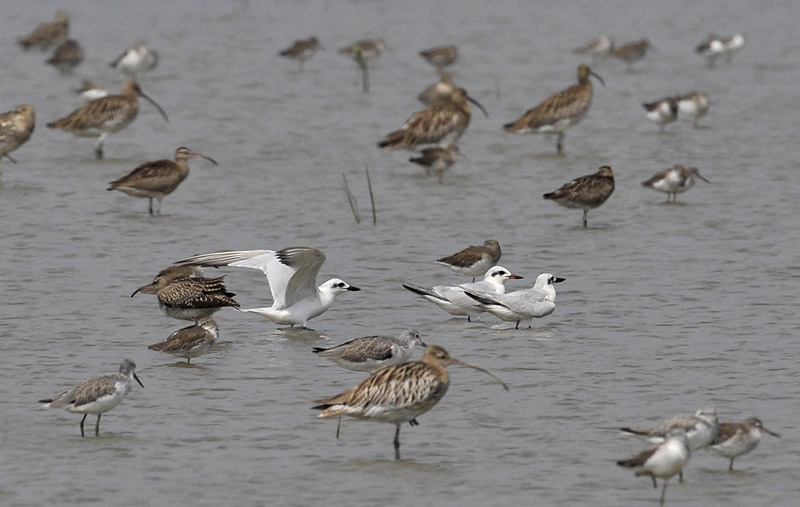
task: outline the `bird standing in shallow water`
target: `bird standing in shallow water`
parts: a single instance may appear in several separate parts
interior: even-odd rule
[[[491,239],[486,241],[480,246],[472,245],[454,254],[438,259],[435,263],[446,266],[458,273],[473,277],[473,283],[477,276],[484,275],[489,268],[497,264],[502,254],[498,240]]]
[[[311,58],[321,46],[321,45],[316,37],[311,37],[307,39],[295,41],[291,46],[279,52],[279,55],[296,61],[298,62],[298,70],[303,71],[304,62]]]
[[[455,156],[461,152],[457,145],[452,144],[445,147],[435,146],[421,150],[421,157],[410,157],[409,161],[417,164],[425,168],[428,175],[433,174],[437,174],[439,183],[443,183],[444,172],[455,163]]]
[[[28,104],[23,104],[18,106],[12,111],[0,114],[0,160],[4,156],[9,159],[13,164],[17,161],[9,155],[30,139],[35,127],[35,110],[33,106]]]
[[[427,347],[416,330],[405,330],[398,336],[368,336],[356,338],[330,348],[314,347],[313,352],[318,355],[334,362],[343,368],[355,371],[373,372],[384,367],[402,363],[407,361],[417,346]]]
[[[66,40],[69,29],[69,16],[66,12],[58,11],[55,22],[39,25],[28,35],[19,39],[19,44],[23,46],[26,50],[35,47],[44,50],[62,43]]]
[[[549,97],[533,108],[527,111],[516,121],[504,125],[504,129],[511,134],[540,133],[557,133],[557,153],[561,154],[563,150],[563,142],[566,130],[579,122],[586,114],[590,106],[593,94],[593,86],[588,76],[593,76],[599,80],[601,84],[605,85],[604,80],[586,65],[582,64],[578,66],[578,83]]]
[[[399,434],[402,423],[418,424],[416,418],[433,408],[447,392],[450,380],[446,366],[456,364],[473,368],[491,375],[508,390],[507,386],[492,372],[473,364],[451,358],[444,348],[434,345],[429,345],[420,361],[410,362],[380,369],[360,384],[338,395],[317,402],[313,409],[322,410],[318,417],[323,418],[346,415],[361,419],[392,423],[396,425],[394,441],[395,459],[400,460],[400,449]]]
[[[663,134],[666,124],[677,121],[679,109],[677,101],[671,97],[667,97],[650,103],[643,103],[643,106],[647,112],[646,115],[648,119],[659,125],[660,130]]]
[[[709,98],[707,93],[697,92],[692,92],[683,96],[676,96],[675,99],[678,105],[678,111],[681,116],[689,116],[694,119],[693,124],[694,128],[699,128],[698,122],[708,111],[710,104]]]
[[[84,52],[78,41],[72,39],[68,39],[56,48],[50,59],[47,60],[47,63],[54,66],[63,74],[70,74],[74,68],[84,60]]]
[[[601,206],[611,195],[615,189],[613,172],[610,166],[605,165],[600,167],[599,171],[593,174],[580,177],[575,179],[556,190],[542,195],[546,199],[551,200],[567,208],[578,208],[583,209],[583,216],[582,221],[584,228],[588,227],[587,217],[589,210]]]
[[[136,364],[127,358],[120,364],[119,373],[102,376],[88,380],[53,398],[38,401],[48,407],[63,408],[70,412],[84,414],[80,424],[81,436],[84,437],[84,423],[88,414],[98,414],[95,429],[95,435],[99,436],[99,427],[101,415],[119,405],[130,391],[134,378],[141,387],[144,387],[135,372]]]
[[[472,289],[465,290],[467,296],[472,298],[479,303],[482,310],[491,313],[502,320],[509,322],[516,322],[514,329],[518,329],[521,321],[544,317],[552,314],[555,309],[556,291],[553,284],[563,282],[564,278],[556,277],[549,273],[542,273],[537,278],[532,288],[508,293],[499,292],[493,293],[480,292]]]
[[[780,435],[765,428],[762,422],[757,418],[751,418],[742,423],[726,423],[720,424],[718,433],[716,438],[708,448],[712,452],[730,459],[729,471],[733,471],[733,467],[734,459],[753,450],[759,443],[762,437],[762,431],[776,437],[780,437]]]
[[[133,80],[138,73],[150,71],[156,67],[158,63],[158,53],[144,42],[140,42],[129,47],[124,51],[113,61],[109,63],[110,67],[115,68]]]
[[[453,64],[457,58],[457,47],[454,45],[448,45],[446,46],[440,46],[421,51],[419,53],[425,60],[436,68],[440,74],[442,71],[443,67]]]
[[[650,448],[631,459],[618,461],[617,464],[622,467],[633,468],[636,476],[648,475],[652,479],[654,488],[658,488],[656,477],[664,479],[660,501],[660,505],[664,505],[667,479],[680,472],[688,463],[691,453],[685,430],[675,429],[668,433],[664,442]]]
[[[463,88],[457,88],[446,102],[434,104],[423,110],[416,112],[405,123],[401,129],[389,133],[377,145],[382,149],[416,149],[418,145],[433,144],[444,146],[456,143],[466,130],[470,122],[471,114],[471,108],[467,102],[471,102],[480,108],[487,118],[488,114],[481,104],[471,98]]]
[[[659,172],[646,181],[641,185],[662,192],[667,193],[667,203],[676,202],[677,194],[684,192],[695,185],[695,177],[701,179],[707,183],[711,183],[707,179],[701,176],[698,169],[694,167],[687,168],[680,164],[675,164],[674,166]]]
[[[117,95],[110,95],[89,101],[65,117],[47,124],[47,128],[58,128],[72,133],[77,136],[98,137],[95,149],[95,154],[98,159],[103,159],[103,145],[105,140],[110,134],[115,133],[127,127],[137,117],[139,109],[138,96],[143,97],[155,106],[167,123],[168,117],[161,107],[141,91],[139,85],[133,80],[124,82],[121,94]]]
[[[179,147],[175,153],[175,161],[162,160],[147,162],[138,166],[129,174],[110,183],[109,191],[118,190],[132,196],[149,198],[149,215],[159,214],[163,197],[172,193],[189,174],[188,159],[195,157],[203,158],[218,166],[216,161],[202,154],[190,151],[187,147]],[[153,199],[157,200],[157,207],[154,212]]]
[[[218,325],[214,319],[210,317],[203,317],[197,321],[195,325],[186,327],[174,332],[168,337],[164,341],[148,346],[148,349],[167,353],[174,356],[187,359],[187,364],[190,364],[191,358],[197,357],[206,353],[213,345],[218,337],[219,331]]]
[[[627,63],[627,71],[632,72],[632,64],[639,60],[644,58],[648,49],[652,47],[647,39],[640,39],[642,40],[627,43],[612,49],[610,52],[611,55]]]

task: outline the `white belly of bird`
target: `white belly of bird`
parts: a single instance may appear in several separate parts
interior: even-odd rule
[[[115,390],[112,394],[103,396],[92,402],[77,406],[73,405],[68,408],[68,412],[87,414],[102,414],[112,409],[122,402],[125,397],[131,390],[131,384],[117,381],[115,385]]]

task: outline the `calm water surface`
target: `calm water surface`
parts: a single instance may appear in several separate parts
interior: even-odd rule
[[[0,416],[0,505],[9,505],[525,505],[655,505],[658,495],[647,480],[613,465],[646,447],[612,428],[653,423],[667,416],[714,405],[725,422],[757,416],[784,438],[767,437],[728,474],[726,460],[702,451],[692,457],[684,484],[671,483],[667,501],[673,505],[792,505],[798,497],[798,244],[798,37],[795,4],[748,2],[501,2],[488,5],[416,2],[10,2],[1,18],[3,112],[27,101],[38,109],[35,137],[14,154],[18,165],[2,160],[0,261],[6,293],[0,322],[3,406]],[[185,324],[161,315],[152,296],[128,296],[172,261],[197,253],[227,249],[278,248],[294,245],[319,246],[328,256],[320,276],[339,276],[364,290],[340,296],[332,310],[312,322],[317,332],[285,331],[254,315],[220,311],[220,344],[191,368],[177,367],[177,359],[145,349]],[[342,391],[364,378],[313,356],[311,349],[367,334],[394,333],[411,326],[458,357],[495,370],[512,388],[508,393],[475,371],[453,366],[451,391],[417,428],[402,428],[403,462],[392,461],[392,426],[345,419],[338,441],[334,422],[315,419],[311,401]],[[517,332],[490,316],[472,324],[453,318],[400,288],[403,280],[428,285],[464,282],[431,260],[493,237],[503,246],[503,265],[527,278],[508,287],[525,288],[544,270],[564,277],[555,314]],[[440,184],[407,162],[408,152],[378,152],[374,143],[421,107],[413,97],[437,77],[415,52],[442,43],[457,43],[461,53],[453,77],[488,108],[489,118],[476,113],[461,143],[464,154]],[[43,127],[80,105],[70,90],[86,76],[118,90],[122,80],[107,64],[127,45],[144,38],[161,52],[160,67],[140,79],[142,88],[170,114],[168,125],[145,103],[134,125],[106,141],[106,161],[94,160],[91,141]],[[566,156],[555,157],[555,139],[507,136],[500,127],[550,94],[573,83],[579,59],[570,50],[604,31],[621,41],[647,36],[658,49],[627,74],[621,61],[591,63],[608,85],[596,88],[591,112],[566,138]],[[134,360],[145,388],[135,387],[123,404],[104,417],[101,438],[79,438],[79,415],[41,408],[36,402],[91,376],[115,370],[125,356]],[[219,168],[197,159],[188,180],[164,202],[160,218],[147,216],[147,201],[105,191],[106,185],[143,161],[169,157],[182,144],[219,160]],[[43,63],[45,53],[20,51],[14,40],[62,8],[73,16],[72,31],[88,55],[73,77],[62,77]],[[580,228],[580,213],[543,200],[541,194],[604,164],[613,166],[618,190],[603,207],[589,214],[590,230]],[[711,93],[712,109],[696,131],[686,119],[668,126],[664,134],[645,119],[640,103],[697,89]],[[699,183],[673,206],[639,182],[677,162],[697,166],[713,184]],[[710,32],[746,32],[749,44],[730,63],[708,70],[692,48]],[[370,95],[361,94],[358,67],[335,50],[362,37],[384,37],[390,50],[372,65]],[[244,307],[268,304],[267,288],[260,272],[229,269],[226,283]],[[325,46],[299,74],[294,63],[276,56],[290,41],[316,34]],[[368,164],[377,200],[378,225],[354,222],[342,189],[345,174],[365,216],[370,213],[364,165]]]

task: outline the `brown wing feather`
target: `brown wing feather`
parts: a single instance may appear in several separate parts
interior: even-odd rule
[[[168,189],[175,187],[185,179],[177,168],[175,162],[168,160],[158,160],[144,163],[135,168],[132,172],[121,178],[110,183],[109,190],[129,186],[134,186],[140,189],[158,191]]]
[[[644,465],[649,458],[659,449],[659,446],[654,446],[644,451],[640,454],[632,458],[625,460],[618,461],[617,463],[619,466],[632,468],[636,467],[640,467]]]
[[[68,130],[79,130],[95,128],[99,128],[108,122],[119,118],[121,109],[127,108],[138,109],[138,104],[134,107],[127,98],[121,95],[110,95],[105,97],[99,98],[88,102],[65,117],[53,122],[47,123],[47,128],[60,128]]]
[[[592,86],[589,82],[587,85],[576,84],[549,97],[536,106],[528,111],[516,121],[505,126],[506,130],[513,132],[523,129],[534,129],[551,124],[559,120],[580,114],[588,106],[592,93]]]

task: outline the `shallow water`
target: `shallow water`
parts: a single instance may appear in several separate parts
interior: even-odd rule
[[[797,33],[793,6],[743,1],[701,4],[648,2],[507,2],[464,9],[459,2],[218,2],[48,3],[8,2],[0,26],[4,41],[2,111],[27,101],[37,108],[37,132],[15,155],[18,165],[2,160],[2,268],[6,297],[0,322],[4,406],[0,416],[0,505],[163,505],[168,503],[210,505],[414,504],[443,505],[638,505],[658,502],[649,481],[613,465],[646,447],[612,428],[653,423],[668,416],[714,405],[725,422],[757,416],[782,439],[767,437],[728,474],[726,460],[701,451],[691,458],[684,485],[671,480],[666,500],[673,505],[790,505],[800,492],[797,468],[798,245],[797,206]],[[311,323],[318,332],[284,331],[254,315],[220,311],[220,344],[190,368],[146,348],[185,324],[161,315],[152,296],[128,296],[171,262],[199,252],[315,245],[328,255],[320,277],[339,276],[364,291],[340,296],[331,310]],[[452,366],[450,392],[415,428],[401,429],[403,462],[392,461],[392,426],[345,419],[337,441],[334,422],[315,419],[311,401],[343,391],[364,378],[312,355],[311,349],[367,334],[396,332],[417,327],[427,342],[445,346],[452,355],[492,369],[512,387],[508,393],[479,372]],[[489,316],[471,324],[453,318],[401,288],[403,280],[430,286],[464,281],[431,260],[493,237],[504,247],[501,264],[527,279],[509,283],[509,291],[528,286],[543,270],[563,277],[555,314],[519,332]],[[452,67],[454,78],[489,110],[489,119],[476,112],[460,146],[467,157],[451,168],[441,185],[408,162],[409,152],[379,152],[374,143],[421,107],[414,97],[437,77],[415,51],[442,43],[457,43],[461,60]],[[43,127],[81,104],[69,91],[87,76],[118,90],[122,80],[108,64],[125,46],[144,38],[161,52],[160,67],[140,79],[141,86],[171,117],[167,125],[147,103],[132,126],[106,141],[106,161],[93,160],[92,141]],[[499,127],[573,81],[579,58],[570,51],[603,31],[622,42],[646,35],[658,49],[628,73],[620,61],[590,63],[604,79],[587,117],[566,135],[566,156],[555,157],[555,138],[506,135]],[[91,376],[115,370],[125,356],[135,360],[143,384],[103,419],[100,438],[79,438],[79,415],[40,408],[36,402]],[[148,217],[146,202],[104,188],[145,160],[168,158],[183,144],[221,162],[192,161],[192,175],[163,204],[161,217]],[[72,34],[84,47],[88,58],[70,78],[42,63],[47,54],[18,50],[14,40],[62,8],[72,15]],[[617,189],[606,205],[589,213],[589,230],[580,227],[580,213],[543,200],[541,194],[604,164],[614,167]],[[712,109],[696,130],[687,119],[667,126],[665,134],[645,119],[640,103],[697,89],[711,93]],[[673,205],[639,183],[673,162],[697,166],[712,183],[700,182]],[[710,32],[731,33],[745,31],[749,44],[728,63],[709,70],[692,48]],[[361,94],[358,67],[335,50],[360,38],[379,36],[390,48],[371,68],[371,94]],[[227,284],[244,307],[268,305],[267,287],[258,271],[225,269]],[[325,46],[302,71],[276,53],[294,40],[316,34]],[[365,219],[355,224],[342,188],[344,173]],[[377,225],[370,220],[364,165],[369,167],[377,205]]]

